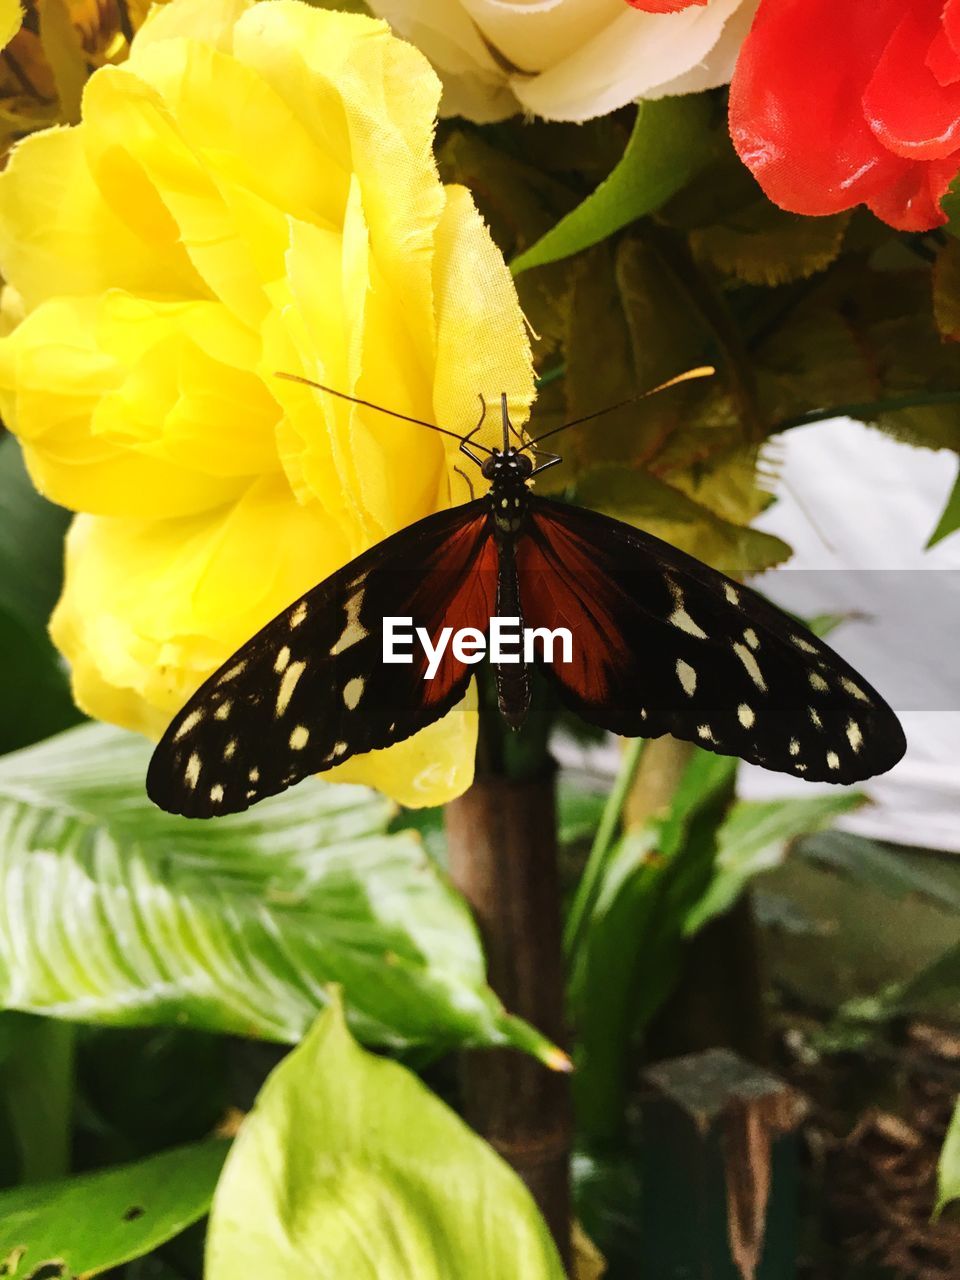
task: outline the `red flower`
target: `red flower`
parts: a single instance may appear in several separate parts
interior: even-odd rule
[[[633,7],[648,13],[673,13],[697,5],[704,6],[709,0],[626,0]]]
[[[939,203],[960,168],[960,0],[763,0],[740,54],[730,93],[730,131],[738,152],[773,202],[788,210],[808,214],[830,214],[863,202],[888,224],[905,231],[927,230],[946,221]]]

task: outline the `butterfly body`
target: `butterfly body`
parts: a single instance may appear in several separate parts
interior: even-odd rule
[[[523,619],[515,552],[516,542],[527,520],[530,496],[528,481],[533,469],[532,459],[507,444],[503,450],[495,450],[482,466],[482,475],[491,482],[489,497],[497,557],[496,615],[502,618],[517,618],[522,629]],[[531,694],[530,674],[521,652],[517,663],[494,663],[499,710],[511,727],[520,728],[529,709]]]
[[[572,637],[571,653],[537,663],[563,703],[590,723],[625,736],[673,735],[804,779],[848,783],[888,770],[902,756],[906,743],[898,719],[878,693],[826,644],[754,592],[638,528],[531,492],[530,480],[554,461],[538,465],[509,441],[505,399],[503,447],[478,458],[462,443],[491,486],[487,495],[420,520],[372,547],[293,603],[239,649],[191,698],[170,724],[151,760],[146,789],[157,804],[173,812],[205,817],[241,810],[307,776],[333,767],[353,755],[390,746],[437,720],[463,699],[474,671],[448,644],[431,672],[425,653],[413,652],[395,666],[385,661],[385,618],[407,618],[435,647],[461,629],[486,638],[493,618],[518,618],[522,628],[539,635],[566,628]],[[521,647],[519,660],[494,662],[500,709],[509,724],[520,726],[530,705],[530,672]]]

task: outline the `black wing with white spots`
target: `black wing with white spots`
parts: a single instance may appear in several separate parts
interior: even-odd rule
[[[572,662],[543,666],[564,701],[587,721],[626,736],[654,737],[669,733],[717,753],[728,754],[812,781],[851,783],[888,770],[903,756],[906,743],[898,718],[880,695],[826,644],[761,597],[660,540],[598,513],[531,495],[528,520],[516,552],[520,594],[526,626],[569,626],[573,637]]]
[[[438,719],[463,697],[473,669],[455,659],[448,648],[434,679],[424,680],[424,650],[414,644],[410,665],[382,663],[382,621],[385,616],[409,617],[434,639],[443,625],[474,626],[486,632],[495,596],[495,559],[486,498],[417,521],[369,550],[289,606],[244,645],[206,681],[175,717],[154,752],[147,775],[147,793],[162,809],[198,818],[240,811],[312,774],[331,768],[355,754],[391,745]]]

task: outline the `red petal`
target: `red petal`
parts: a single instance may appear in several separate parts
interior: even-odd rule
[[[628,4],[637,9],[645,12],[662,14],[679,12],[695,5],[706,5],[707,0],[627,0]]]
[[[878,192],[866,202],[874,214],[898,230],[911,232],[924,231],[946,223],[947,219],[940,206],[940,202],[960,170],[960,150],[951,156],[939,161],[925,162],[900,161],[902,168],[896,179],[890,181]]]
[[[956,53],[960,56],[960,0],[948,0],[944,6],[941,20],[945,34]]]
[[[903,14],[903,0],[847,0],[839,7],[835,0],[763,0],[740,54],[730,92],[730,131],[738,152],[773,202],[792,211],[810,214],[832,214],[869,198],[901,172],[902,162],[891,156],[870,130],[863,115],[862,96],[877,64]]]
[[[940,85],[927,64],[927,58],[940,27],[938,2],[934,9],[921,20],[914,14],[908,14],[902,19],[883,52],[863,96],[863,108],[869,123],[880,142],[895,154],[914,159],[941,159],[953,153],[960,144],[960,85]]]
[[[926,57],[926,65],[940,86],[955,84],[960,78],[960,58],[947,36],[946,31],[941,27],[934,38]]]

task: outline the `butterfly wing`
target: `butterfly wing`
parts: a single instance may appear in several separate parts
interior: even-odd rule
[[[383,619],[389,616],[411,618],[413,627],[424,627],[434,643],[441,628],[474,626],[486,633],[495,598],[496,550],[489,528],[489,502],[482,499],[427,517],[373,547],[294,602],[256,634],[202,685],[171,722],[151,758],[147,779],[148,794],[162,809],[201,818],[239,811],[311,774],[328,769],[354,755],[401,741],[442,716],[463,697],[472,671],[447,649],[433,679],[425,680],[426,660],[422,646],[413,644],[410,664],[383,663]]]
[[[543,664],[564,702],[588,721],[626,736],[654,737],[669,733],[707,748],[811,780],[851,783],[890,769],[905,753],[905,737],[896,715],[875,690],[833,650],[762,597],[658,539],[601,514],[532,495],[525,531],[517,546],[517,564],[525,626],[570,629],[573,641],[572,661]]]

